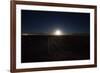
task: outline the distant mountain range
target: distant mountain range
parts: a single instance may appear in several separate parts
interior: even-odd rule
[[[55,35],[57,34],[49,33],[22,33],[21,35],[25,36],[30,35]],[[88,33],[62,33],[64,34],[60,34],[63,35],[91,35]]]

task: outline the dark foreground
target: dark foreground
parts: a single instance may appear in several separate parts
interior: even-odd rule
[[[22,63],[27,62],[39,62],[54,61],[74,60],[81,60],[90,59],[90,44],[89,35],[75,35],[59,36],[55,36],[39,35],[31,35],[27,36],[22,36],[22,44],[21,57],[21,61]]]

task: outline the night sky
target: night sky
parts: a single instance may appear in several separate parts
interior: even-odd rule
[[[48,11],[42,11],[26,10],[21,10],[21,22],[22,20],[21,24],[21,28],[22,28],[21,32],[24,33],[51,33],[57,29],[58,29],[65,33],[89,33],[90,31],[90,13],[80,13],[68,12],[64,12]]]

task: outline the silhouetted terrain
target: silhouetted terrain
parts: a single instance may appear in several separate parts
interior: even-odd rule
[[[88,35],[68,35],[56,36],[50,35],[52,36],[48,35],[26,35],[28,36],[22,35],[22,48],[21,52],[22,52],[21,58],[21,62],[38,62],[53,61],[62,61],[67,60],[65,61],[70,60],[79,60],[90,59],[90,36]]]

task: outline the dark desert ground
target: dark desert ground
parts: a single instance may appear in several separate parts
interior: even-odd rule
[[[22,63],[27,62],[38,62],[53,61],[62,61],[67,60],[65,61],[70,60],[82,60],[89,59],[90,57],[90,47],[89,43],[90,45],[89,35],[85,34],[86,35],[62,35],[58,36],[48,35],[26,35],[28,36],[22,35],[22,57],[21,59]]]

